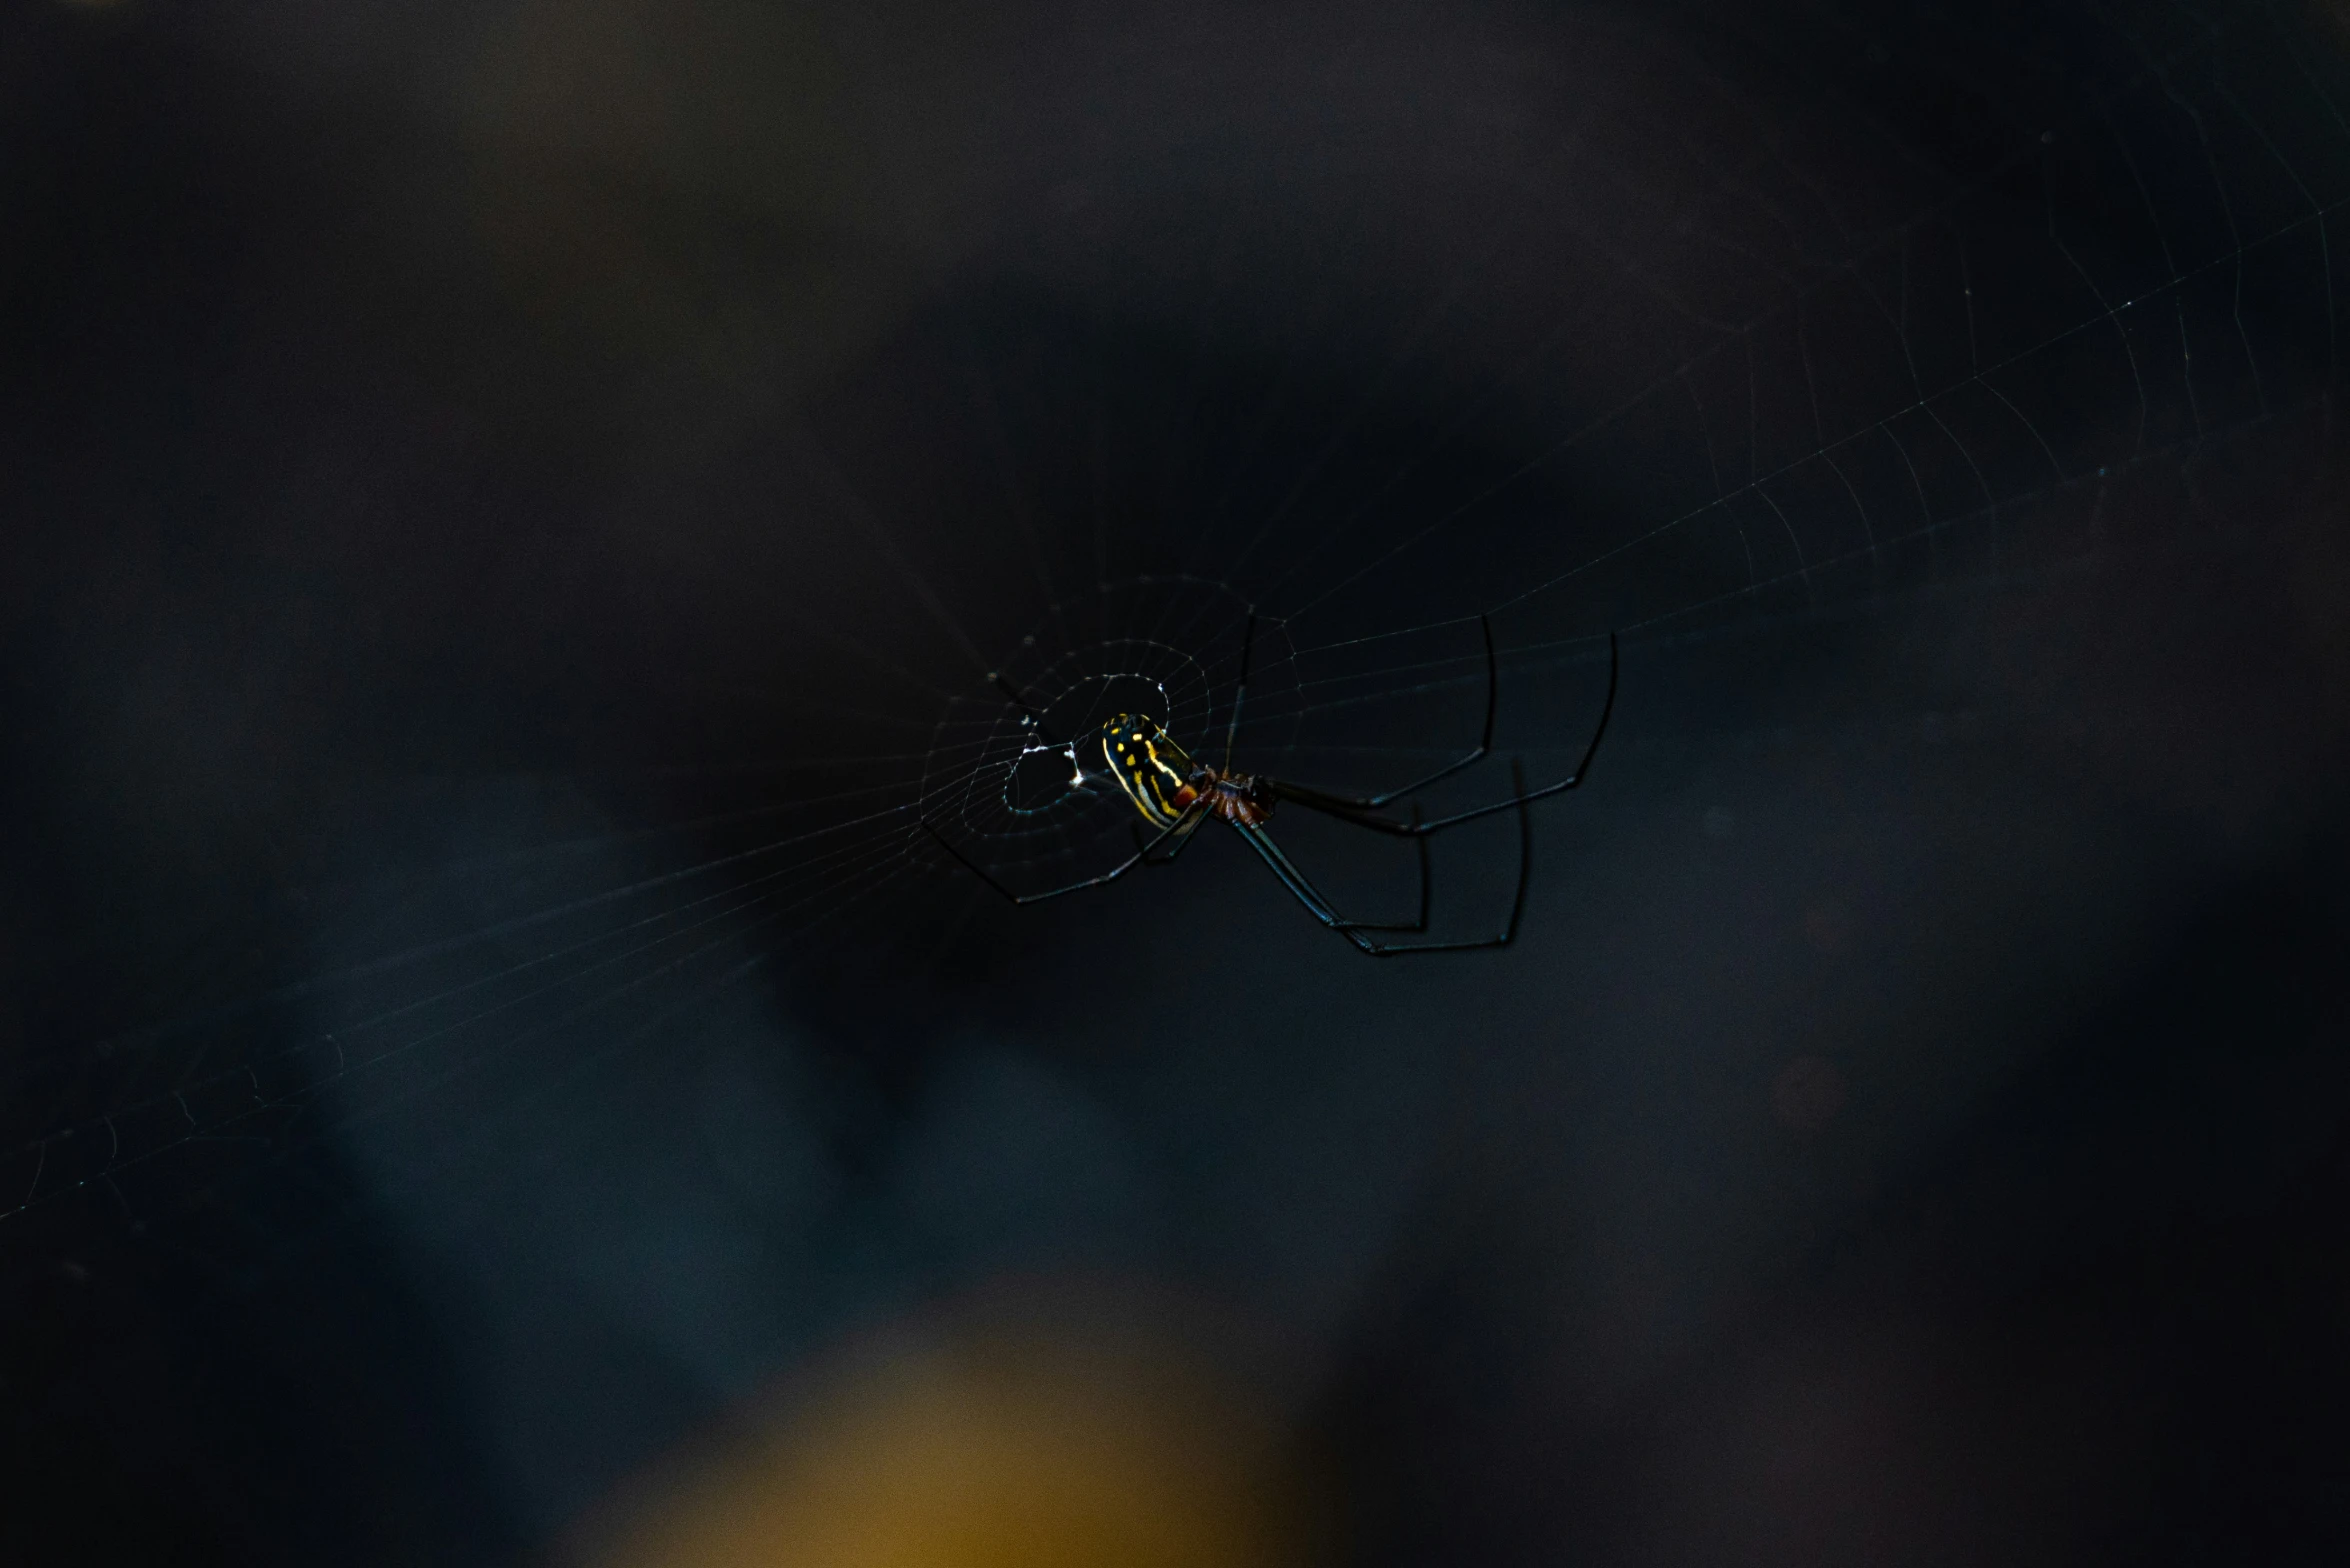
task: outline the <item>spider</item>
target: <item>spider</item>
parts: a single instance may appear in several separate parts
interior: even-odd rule
[[[1247,688],[1256,617],[1249,615],[1220,767],[1197,762],[1148,716],[1122,712],[1065,746],[1081,788],[1106,775],[1157,833],[1146,839],[1140,826],[1134,826],[1135,854],[1107,872],[1050,891],[1016,895],[953,846],[926,818],[921,825],[954,859],[1015,905],[1029,905],[1113,882],[1137,866],[1170,865],[1210,817],[1224,821],[1244,839],[1311,916],[1370,957],[1504,948],[1514,941],[1523,915],[1532,855],[1529,803],[1577,788],[1584,780],[1613,710],[1619,661],[1616,634],[1609,633],[1609,682],[1601,713],[1578,766],[1567,777],[1534,790],[1525,788],[1522,763],[1513,757],[1511,797],[1428,821],[1414,802],[1406,819],[1388,814],[1388,807],[1472,766],[1489,756],[1498,695],[1497,661],[1489,617],[1480,614],[1487,678],[1483,731],[1477,746],[1429,775],[1384,793],[1358,798],[1232,768],[1232,754]],[[1266,830],[1266,823],[1283,802],[1365,829],[1413,840],[1417,851],[1420,888],[1417,917],[1409,922],[1373,923],[1343,917]],[[1518,878],[1507,923],[1497,935],[1471,940],[1431,942],[1381,942],[1368,933],[1426,933],[1431,905],[1428,839],[1446,829],[1505,811],[1515,811],[1519,830]],[[999,674],[995,681],[1049,746],[1061,746],[1044,731],[1042,719]]]

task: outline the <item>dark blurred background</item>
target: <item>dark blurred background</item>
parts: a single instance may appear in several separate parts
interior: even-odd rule
[[[19,1562],[2334,1563],[2350,1543],[2345,760],[2350,584],[2336,314],[2350,303],[2350,17],[2332,4],[1037,5],[35,0],[0,14],[0,793],[0,1540]],[[1475,738],[1483,610],[1502,650],[1499,744],[1541,782],[1573,766],[1622,635],[1620,693],[1589,787],[1539,806],[1524,932],[1510,951],[1370,964],[1312,921],[1227,834],[1108,889],[1014,911],[934,847],[925,820],[1008,886],[1040,890],[1115,864],[1129,829],[1114,800],[1005,812],[1019,718],[990,674],[1049,698],[1148,673],[1188,745],[1218,734],[1250,605],[1261,615],[1242,765],[1365,791],[1423,772]],[[1437,928],[1487,933],[1510,903],[1507,817],[1440,841]],[[1294,812],[1276,830],[1351,909],[1402,907],[1410,864]],[[1507,791],[1491,765],[1431,807]]]

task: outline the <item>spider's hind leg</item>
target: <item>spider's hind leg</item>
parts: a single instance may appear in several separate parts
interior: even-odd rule
[[[1333,921],[1333,928],[1338,930],[1412,934],[1422,934],[1428,930],[1432,906],[1432,870],[1428,836],[1414,833],[1413,840],[1416,856],[1419,888],[1416,917],[1407,922],[1367,922],[1339,919]],[[1416,827],[1422,815],[1416,803],[1412,809],[1412,824]]]
[[[1499,934],[1481,939],[1408,943],[1374,942],[1365,932],[1425,930],[1429,909],[1425,832],[1414,832],[1422,854],[1423,886],[1420,924],[1412,927],[1379,925],[1346,920],[1262,828],[1234,824],[1287,889],[1319,923],[1339,933],[1366,956],[1383,957],[1422,953],[1457,952],[1506,947],[1514,943],[1523,916],[1531,873],[1532,854],[1531,827],[1522,764],[1512,759],[1513,797],[1507,804],[1516,808],[1519,843],[1517,879],[1508,920]],[[1411,828],[1418,828],[1417,809]]]

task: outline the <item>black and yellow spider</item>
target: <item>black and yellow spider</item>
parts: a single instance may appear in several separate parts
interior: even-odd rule
[[[1080,781],[1109,777],[1157,833],[1146,841],[1137,827],[1135,854],[1105,873],[1044,892],[1016,895],[959,851],[926,819],[922,825],[952,857],[1016,905],[1028,905],[1112,882],[1139,865],[1168,865],[1211,816],[1230,824],[1317,921],[1347,938],[1360,952],[1373,957],[1495,948],[1514,942],[1523,912],[1531,863],[1530,803],[1581,785],[1612,713],[1619,661],[1616,635],[1611,631],[1608,691],[1597,723],[1576,769],[1565,778],[1529,792],[1519,760],[1512,758],[1513,793],[1509,798],[1427,821],[1415,803],[1405,819],[1386,814],[1386,808],[1474,765],[1489,756],[1498,695],[1497,665],[1490,621],[1480,615],[1488,673],[1483,732],[1475,748],[1423,778],[1382,794],[1358,798],[1232,769],[1232,753],[1247,687],[1255,621],[1249,618],[1220,768],[1194,761],[1151,717],[1119,714],[1065,746]],[[1276,805],[1284,801],[1355,826],[1414,840],[1419,855],[1419,915],[1411,922],[1375,923],[1349,920],[1339,913],[1265,830]],[[1497,936],[1465,941],[1399,943],[1377,942],[1365,933],[1425,933],[1432,899],[1427,843],[1432,834],[1510,809],[1518,813],[1519,873],[1507,924]],[[1015,690],[1002,686],[1040,735],[1043,722]]]

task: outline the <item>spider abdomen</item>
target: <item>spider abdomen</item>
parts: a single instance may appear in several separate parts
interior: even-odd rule
[[[1172,825],[1199,799],[1200,791],[1194,781],[1203,771],[1153,719],[1121,713],[1100,728],[1097,742],[1103,766],[1145,819],[1161,829]]]
[[[1097,740],[1102,763],[1145,820],[1162,829],[1174,826],[1205,800],[1207,812],[1237,826],[1255,827],[1271,817],[1275,797],[1261,779],[1238,773],[1224,773],[1193,760],[1152,718],[1121,713],[1102,726]]]

